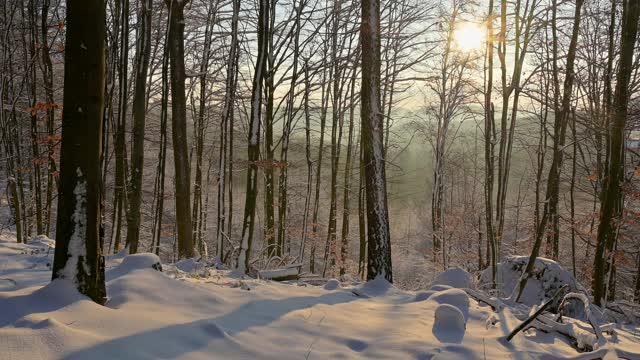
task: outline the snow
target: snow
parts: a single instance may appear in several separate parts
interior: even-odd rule
[[[450,289],[438,292],[437,292],[431,296],[428,300],[430,302],[434,302],[438,304],[447,304],[456,307],[463,315],[466,320],[468,318],[470,303],[468,295],[463,290],[457,289]]]
[[[453,288],[474,288],[473,276],[463,269],[459,268],[451,268],[437,275],[435,279],[433,280],[432,285],[445,285],[449,286]]]
[[[44,238],[37,247],[27,244],[16,244],[15,237],[0,233],[0,279],[13,279],[11,286],[0,283],[0,360],[43,359],[375,359],[593,359],[597,356],[638,358],[640,353],[639,327],[629,325],[617,325],[614,335],[606,333],[607,344],[593,353],[579,354],[565,337],[556,333],[547,333],[530,328],[507,343],[503,339],[520,321],[508,307],[495,312],[491,308],[468,297],[463,289],[413,292],[398,289],[381,277],[364,284],[343,283],[331,290],[303,283],[282,283],[266,280],[238,279],[229,277],[229,271],[207,267],[210,276],[198,276],[180,271],[170,264],[162,264],[163,272],[154,269],[160,259],[150,254],[108,257],[106,266],[108,300],[105,306],[98,305],[76,292],[71,282],[59,280],[50,283],[51,271],[42,261],[51,259],[53,252],[43,246],[51,244]],[[588,324],[567,322],[566,326],[585,331],[590,329]]]
[[[533,276],[528,280],[521,298],[521,302],[526,305],[531,306],[537,305],[546,301],[559,289],[565,284],[569,286],[568,292],[585,292],[584,288],[578,283],[572,275],[559,264],[553,260],[540,257],[536,259]],[[511,295],[528,261],[528,256],[510,256],[497,265],[497,289],[501,296],[507,297]],[[486,269],[482,274],[480,278],[481,289],[487,289],[490,285],[491,273],[491,269]],[[560,298],[556,303],[552,304],[552,309],[556,309],[559,304]]]
[[[324,285],[324,289],[327,290],[335,290],[339,288],[340,288],[340,281],[336,279],[331,279],[327,281],[328,282]]]
[[[137,254],[129,255],[123,258],[119,265],[109,270],[106,275],[109,278],[116,278],[135,271],[145,269],[151,269],[159,271],[162,271],[162,268],[160,259],[157,255],[149,253],[141,253]]]
[[[430,296],[434,294],[437,291],[430,290],[428,291],[423,291],[416,293],[414,301],[418,302],[419,301],[423,301],[427,300]]]
[[[185,259],[177,262],[175,265],[176,268],[184,272],[190,273],[199,271],[203,270],[205,264],[199,263],[196,259],[192,258],[188,258],[190,259]]]
[[[432,291],[436,291],[434,292],[442,291],[454,288],[448,285],[439,284],[435,284],[430,287],[431,292]]]
[[[455,306],[447,304],[441,304],[436,307],[434,316],[433,331],[433,335],[442,342],[449,343],[460,343],[464,336],[466,328],[466,322],[465,317],[461,311]]]
[[[79,262],[83,260],[86,255],[86,250],[84,242],[86,238],[87,214],[86,204],[87,190],[86,182],[83,177],[81,169],[77,167],[77,182],[73,192],[75,196],[75,205],[74,212],[71,219],[74,225],[74,229],[69,239],[68,250],[68,259],[64,268],[60,269],[59,273],[60,279],[66,279],[75,284],[79,283],[77,277]],[[83,263],[84,271],[87,275],[90,271],[86,263]]]

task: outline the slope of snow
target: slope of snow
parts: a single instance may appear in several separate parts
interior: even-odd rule
[[[154,269],[157,259],[152,255],[108,258],[107,287],[109,299],[105,307],[97,305],[75,291],[70,282],[62,280],[50,283],[50,269],[42,265],[42,258],[51,258],[45,253],[29,254],[30,245],[14,244],[10,238],[0,239],[0,278],[13,280],[12,286],[3,286],[0,291],[0,360],[42,359],[431,359],[556,359],[604,357],[608,351],[612,357],[616,353],[610,346],[595,354],[580,354],[561,336],[532,329],[518,335],[508,344],[503,337],[520,322],[506,309],[497,313],[467,297],[463,290],[450,289],[417,293],[399,290],[380,278],[361,285],[331,283],[329,289],[313,286],[231,278],[226,271],[209,270],[210,277],[190,276],[179,269],[161,272]],[[616,335],[606,335],[619,354],[630,354],[628,358],[638,358],[640,347],[636,328],[616,329]],[[445,321],[436,324],[435,318]]]

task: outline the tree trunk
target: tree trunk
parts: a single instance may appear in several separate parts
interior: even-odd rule
[[[295,92],[299,75],[298,70],[300,38],[300,23],[305,1],[300,1],[296,9],[295,19],[293,27],[293,43],[292,72],[290,85],[286,109],[286,121],[283,130],[280,160],[281,167],[280,168],[279,189],[278,222],[279,225],[277,243],[278,248],[284,253],[289,254],[291,249],[287,234],[288,224],[288,159],[288,152],[290,139],[294,124],[294,119],[297,113],[294,110],[296,96]],[[306,220],[306,209],[305,211],[305,222]],[[307,227],[305,223],[303,227]]]
[[[359,151],[359,173],[358,196],[358,214],[359,236],[359,261],[358,272],[362,279],[365,277],[367,249],[366,224],[366,198],[365,179],[364,164],[362,144],[360,142]]]
[[[366,182],[368,245],[367,279],[371,280],[381,276],[389,282],[393,282],[389,221],[387,203],[383,130],[383,120],[380,105],[380,4],[378,0],[362,0],[362,20],[360,33],[362,52],[362,74],[361,97],[362,141]]]
[[[131,175],[129,195],[129,210],[127,214],[127,233],[126,242],[129,246],[129,251],[134,255],[138,250],[140,227],[140,210],[142,199],[142,180],[144,160],[144,136],[145,132],[147,75],[151,52],[152,0],[141,0],[140,5],[140,29],[137,47],[136,62],[136,72],[135,89],[133,101],[133,122],[131,170]]]
[[[152,244],[151,251],[154,251],[158,256],[160,253],[160,248],[161,238],[163,234],[162,228],[164,208],[165,171],[166,165],[167,135],[168,106],[169,88],[169,60],[168,37],[166,35],[162,60],[161,79],[161,98],[160,121],[160,135],[158,156],[158,160],[154,184],[154,219],[152,235]],[[167,20],[167,29],[165,33],[168,34],[171,27],[171,22]],[[168,18],[171,19],[171,9],[169,6],[169,11]]]
[[[347,270],[346,261],[347,263],[349,244],[350,216],[351,207],[350,209],[352,160],[354,129],[354,115],[356,102],[355,95],[356,72],[354,68],[351,79],[349,120],[347,150],[345,165],[344,181],[343,212],[341,238],[340,263],[340,275],[345,275]]]
[[[264,186],[265,190],[264,197],[264,237],[267,242],[267,256],[275,255],[282,256],[282,249],[276,244],[275,231],[275,192],[274,169],[276,164],[274,160],[273,127],[275,115],[274,110],[275,93],[276,87],[274,78],[277,70],[275,67],[275,51],[273,41],[273,33],[269,31],[267,37],[267,67],[264,75],[265,81],[265,110],[264,123],[265,133],[264,150],[265,156],[264,177]],[[273,27],[275,19],[275,6],[270,6],[269,21],[269,27]]]
[[[234,114],[235,91],[237,80],[238,27],[240,6],[240,0],[233,0],[232,28],[230,48],[227,64],[225,97],[224,100],[223,116],[220,127],[219,173],[220,177],[218,184],[218,197],[217,202],[218,212],[217,216],[216,255],[221,261],[224,261],[224,236],[230,236],[230,233],[225,234],[225,225],[228,221],[230,228],[231,224],[231,213],[229,212],[229,218],[227,222],[225,199],[225,187],[229,181],[229,191],[231,191],[231,185],[230,181],[232,177],[231,168],[231,160],[230,137]],[[229,163],[229,171],[227,171],[227,163]]]
[[[330,203],[328,224],[324,258],[323,277],[328,269],[331,271],[335,265],[337,254],[336,244],[337,234],[337,198],[338,186],[337,179],[339,164],[343,117],[341,104],[342,88],[342,74],[341,61],[339,57],[338,40],[338,34],[340,27],[342,7],[341,0],[333,0],[331,40],[331,71],[333,72],[332,81],[332,117],[331,140],[331,173],[330,196]]]
[[[310,272],[315,274],[315,259],[318,237],[318,220],[320,200],[321,173],[324,149],[324,141],[328,100],[328,92],[326,89],[326,70],[324,70],[326,63],[323,62],[323,75],[321,89],[321,99],[320,130],[320,135],[318,147],[318,154],[316,172],[316,179],[314,199],[314,204],[312,220],[312,240],[310,250]],[[324,55],[328,55],[327,52],[325,45]]]
[[[115,233],[115,239],[114,252],[118,253],[121,239],[123,217],[126,207],[127,184],[126,183],[126,153],[125,134],[127,114],[128,96],[128,77],[129,21],[129,0],[122,0],[121,21],[119,76],[119,92],[118,109],[114,135],[115,165],[115,174],[114,211],[112,225],[112,237]]]
[[[308,238],[309,208],[311,200],[313,175],[313,163],[311,155],[311,134],[310,113],[309,102],[310,90],[309,67],[308,61],[305,59],[304,68],[304,107],[305,129],[305,150],[307,169],[307,189],[305,197],[305,205],[303,215],[303,223],[302,236],[298,261],[303,262],[306,243]]]
[[[184,15],[184,8],[188,1],[164,0],[170,2],[171,9],[170,24],[168,39],[171,69],[170,75],[172,101],[171,105],[172,115],[172,132],[173,152],[175,171],[175,194],[178,255],[180,259],[193,257],[194,251],[190,205],[190,177],[186,111],[185,79],[184,30],[185,26]]]
[[[258,51],[252,86],[251,111],[249,119],[248,149],[248,162],[246,183],[245,204],[242,234],[242,239],[237,264],[237,268],[245,273],[249,271],[249,267],[251,255],[255,224],[255,219],[258,177],[258,164],[260,153],[260,133],[262,110],[262,98],[263,86],[265,75],[268,48],[269,28],[270,0],[260,0],[259,4],[258,25]]]
[[[46,117],[48,141],[47,142],[48,166],[47,180],[46,201],[45,207],[46,211],[45,218],[45,234],[50,235],[51,214],[51,210],[53,206],[53,194],[57,184],[55,180],[54,175],[57,170],[54,147],[55,145],[55,110],[57,107],[54,97],[53,78],[53,67],[49,50],[48,21],[48,16],[50,4],[49,0],[42,0],[41,23],[41,54],[43,81],[47,104]]]
[[[105,50],[105,9],[103,0],[69,0],[67,3],[65,59],[64,104],[64,118],[62,130],[62,141],[55,256],[53,266],[52,279],[62,278],[73,282],[77,289],[97,303],[102,304],[106,301],[106,293],[104,273],[104,259],[102,255],[103,230],[101,224],[102,200],[101,161],[101,138],[104,94]]]
[[[605,276],[612,265],[607,263],[614,248],[619,222],[622,215],[619,203],[622,191],[622,184],[624,180],[624,138],[629,99],[629,85],[632,72],[634,49],[636,41],[640,11],[640,2],[633,0],[623,2],[622,28],[620,58],[611,114],[610,134],[610,146],[607,175],[604,179],[602,199],[599,220],[592,286],[595,305],[603,305],[607,291],[605,284]]]
[[[485,223],[487,243],[487,263],[490,263],[492,271],[492,282],[491,287],[495,289],[496,283],[496,266],[497,268],[496,239],[494,234],[493,213],[493,201],[494,171],[495,165],[494,158],[495,136],[495,111],[492,101],[493,79],[493,55],[494,47],[493,42],[494,36],[489,35],[487,43],[487,78],[485,88],[484,106],[485,122],[485,181],[484,188],[485,210]],[[489,9],[487,25],[487,34],[493,34],[493,0],[489,0]]]

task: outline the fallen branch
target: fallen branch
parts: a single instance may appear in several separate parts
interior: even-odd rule
[[[565,302],[570,299],[574,299],[578,300],[582,302],[585,310],[585,314],[589,323],[593,329],[595,334],[597,338],[597,342],[591,346],[595,349],[600,347],[607,343],[607,340],[603,337],[602,331],[600,327],[593,318],[591,310],[590,303],[586,295],[578,293],[570,293],[565,296],[560,304],[559,309],[559,313],[557,318],[557,322],[562,322],[562,309]]]
[[[495,311],[499,311],[507,307],[500,300],[496,298],[492,298],[485,294],[469,288],[462,289],[470,296],[476,300],[476,301],[484,303],[488,305]]]
[[[541,306],[541,307],[525,320],[510,333],[507,338],[507,341],[510,341],[517,333],[521,331],[526,327],[540,315],[548,308],[549,308],[554,301],[568,288],[568,285],[563,285],[556,293],[553,297]]]

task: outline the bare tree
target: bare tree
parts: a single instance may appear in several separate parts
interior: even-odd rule
[[[131,179],[128,199],[130,208],[127,214],[127,235],[126,240],[130,253],[136,253],[138,249],[140,230],[140,208],[142,200],[142,177],[144,161],[144,142],[147,96],[147,80],[151,51],[152,4],[152,0],[140,0],[140,29],[137,42],[135,88],[133,102],[133,131],[132,140]]]
[[[258,162],[260,154],[260,128],[262,112],[262,103],[263,89],[266,66],[268,47],[270,17],[270,0],[260,0],[258,12],[258,52],[253,79],[251,102],[251,111],[249,119],[248,148],[248,161],[246,185],[244,219],[243,218],[242,239],[237,264],[237,268],[243,272],[250,271],[249,267],[251,255],[255,224],[258,172]]]
[[[171,68],[170,76],[172,100],[171,104],[172,114],[172,131],[173,153],[175,169],[175,189],[176,219],[178,242],[178,258],[188,258],[193,256],[194,250],[190,205],[190,175],[187,130],[185,84],[184,35],[185,22],[184,17],[184,8],[190,2],[186,0],[164,0],[170,8],[170,23],[168,37],[168,44]]]
[[[105,32],[105,9],[103,0],[69,0],[67,4],[67,27],[65,53],[65,83],[64,106],[65,110],[62,132],[63,137],[61,155],[60,178],[56,234],[56,245],[52,279],[65,279],[73,282],[76,289],[101,305],[106,301],[106,293],[104,273],[104,259],[102,255],[103,231],[101,223],[102,213],[102,185],[100,168],[104,90],[105,60],[104,56]]]
[[[620,53],[617,78],[611,111],[611,115],[609,148],[607,172],[604,182],[597,237],[597,243],[594,261],[593,280],[592,288],[595,304],[603,306],[607,292],[605,284],[606,275],[611,271],[619,219],[621,218],[620,203],[624,174],[625,127],[627,119],[630,93],[629,87],[632,71],[634,52],[638,29],[638,22],[640,15],[640,2],[631,0],[623,2],[623,8]]]
[[[384,131],[380,100],[380,5],[378,0],[362,0],[361,4],[362,20],[360,32],[362,61],[361,109],[363,158],[366,181],[368,253],[367,274],[367,279],[373,279],[380,276],[392,283],[393,279],[391,257],[390,229],[387,202],[385,165],[383,132]]]

